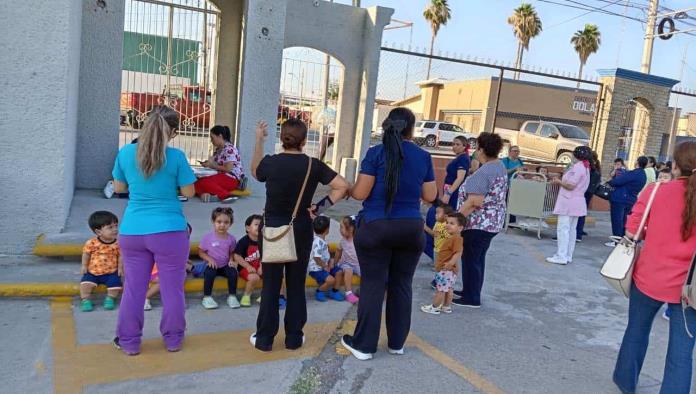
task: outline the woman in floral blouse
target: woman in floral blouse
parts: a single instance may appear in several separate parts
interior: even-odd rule
[[[462,268],[463,290],[453,292],[460,297],[452,301],[458,305],[474,308],[479,308],[481,304],[480,296],[483,284],[485,265],[485,257],[493,237],[503,229],[506,210],[506,197],[508,189],[507,170],[498,157],[503,145],[502,141],[499,135],[483,132],[477,139],[478,144],[477,157],[481,164],[480,168],[470,176],[466,180],[459,190],[459,197],[458,210],[468,218],[463,234],[464,246],[462,257]]]
[[[204,202],[215,201],[227,202],[231,200],[231,192],[239,187],[244,178],[243,168],[240,155],[238,149],[231,143],[231,133],[229,127],[225,126],[216,125],[210,131],[211,142],[215,148],[214,155],[209,159],[200,163],[201,166],[218,171],[216,175],[200,178],[195,184],[196,193]]]

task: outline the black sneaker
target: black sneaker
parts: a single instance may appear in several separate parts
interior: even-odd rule
[[[454,305],[455,304],[459,306],[463,306],[465,307],[477,309],[481,307],[481,303],[476,304],[471,302],[469,302],[461,298],[457,298],[452,301]]]
[[[459,297],[463,297],[464,295],[464,294],[463,290],[455,290],[454,289],[453,294]]]
[[[433,290],[437,290],[436,285],[436,283],[434,279],[433,279],[430,284],[430,286],[432,289]]]
[[[131,356],[135,356],[139,354],[139,352],[130,352],[122,349],[122,347],[120,344],[119,337],[114,337],[113,341],[112,342],[113,346],[118,350],[122,351],[125,354]]]
[[[112,343],[117,350],[122,350],[122,348],[119,341],[119,337],[114,337]]]

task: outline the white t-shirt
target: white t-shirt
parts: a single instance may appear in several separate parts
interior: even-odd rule
[[[314,258],[320,258],[324,263],[328,262],[330,258],[330,254],[327,242],[323,239],[315,235],[314,238],[311,252],[308,266],[308,270],[311,272],[321,271],[323,268],[317,264]]]

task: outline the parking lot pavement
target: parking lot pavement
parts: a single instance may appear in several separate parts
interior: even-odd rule
[[[433,293],[428,284],[434,273],[424,258],[414,277],[412,329],[403,357],[386,354],[384,334],[378,353],[372,361],[360,362],[348,355],[338,342],[341,334],[353,331],[357,308],[344,302],[317,303],[308,289],[309,320],[306,331],[307,342],[303,350],[292,352],[282,348],[282,327],[272,353],[257,352],[248,343],[259,307],[231,310],[225,307],[213,311],[203,310],[196,295],[187,299],[187,339],[182,353],[166,353],[159,338],[158,321],[161,308],[157,299],[154,310],[146,313],[143,353],[136,357],[125,357],[110,346],[118,311],[78,312],[76,299],[0,299],[0,335],[3,393],[70,393],[74,392],[109,393],[133,391],[185,393],[196,391],[208,393],[263,392],[374,393],[411,392],[466,393],[618,393],[610,379],[626,321],[627,300],[610,289],[597,272],[609,249],[603,246],[606,223],[600,215],[598,224],[578,247],[574,262],[565,267],[548,264],[542,259],[552,253],[556,244],[548,237],[538,241],[534,234],[516,230],[495,237],[489,254],[481,309],[456,308],[452,315],[429,316],[417,310],[420,303],[428,303]],[[640,382],[640,394],[659,392],[668,335],[668,323],[657,316]]]

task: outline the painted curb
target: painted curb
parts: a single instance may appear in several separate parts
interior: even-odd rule
[[[79,296],[79,282],[57,282],[39,283],[33,282],[29,283],[0,283],[0,297],[42,297],[65,296]],[[203,280],[198,278],[188,279],[185,283],[185,293],[191,293],[202,292],[203,288]],[[227,285],[225,280],[217,280],[214,285],[214,290],[227,290]],[[305,288],[316,288],[318,283],[308,276],[305,283]],[[240,278],[238,281],[238,289],[245,289],[246,281]],[[97,293],[106,293],[106,286],[100,286],[94,291]],[[354,275],[353,280],[353,285],[360,285],[360,278]],[[255,287],[259,290],[262,286],[262,281]]]

